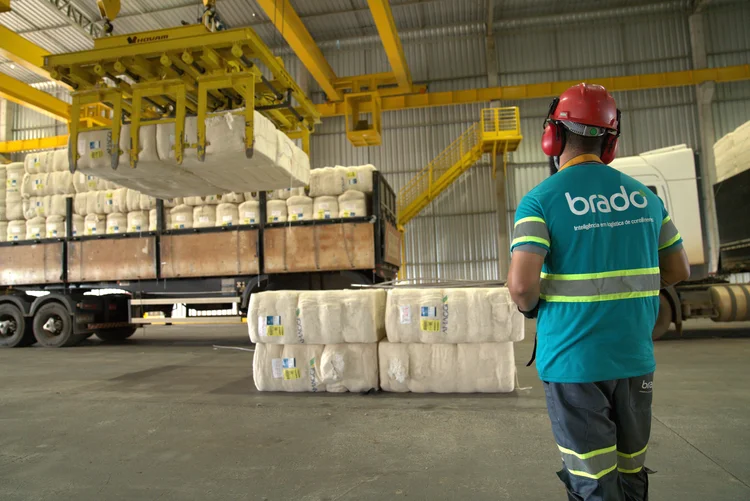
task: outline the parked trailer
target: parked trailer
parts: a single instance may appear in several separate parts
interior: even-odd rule
[[[164,229],[163,201],[157,201],[157,230],[150,232],[72,237],[72,199],[67,199],[66,238],[0,243],[0,345],[10,347],[27,346],[36,342],[48,347],[74,346],[93,334],[105,341],[121,341],[131,336],[140,325],[166,322],[163,318],[143,314],[159,310],[169,315],[174,304],[184,304],[188,310],[208,310],[235,309],[235,315],[209,318],[212,323],[241,323],[252,294],[265,290],[295,289],[299,290],[348,288],[356,284],[370,284],[395,278],[400,264],[400,234],[397,229],[395,194],[383,176],[373,172],[373,192],[369,198],[370,216],[266,224],[265,193],[261,193],[260,224],[181,230]],[[94,295],[101,289],[124,289],[124,294]],[[206,317],[180,319],[184,323],[208,321]],[[44,296],[30,295],[33,291],[43,291]]]
[[[750,321],[750,284],[730,284],[728,279],[732,274],[750,271],[750,228],[746,215],[750,206],[750,168],[713,186],[718,221],[719,263],[715,269],[709,269],[706,215],[699,196],[699,183],[703,182],[697,174],[698,157],[685,144],[652,151],[636,156],[616,159],[611,166],[639,180],[661,198],[682,235],[691,268],[691,279],[674,287],[663,290],[660,297],[660,312],[652,337],[657,339],[665,334],[673,323],[680,333],[683,321],[695,318],[709,318],[718,322]]]

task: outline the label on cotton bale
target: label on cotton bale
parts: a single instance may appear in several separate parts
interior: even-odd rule
[[[274,379],[299,379],[300,376],[294,377],[285,377],[285,371],[289,371],[292,369],[296,369],[296,358],[277,358],[272,360],[272,375]],[[286,373],[287,374],[292,375],[291,371]]]
[[[208,223],[209,221],[209,217],[207,216],[199,216],[199,223]]]
[[[174,224],[173,225],[173,229],[184,229],[185,227],[186,226],[182,223],[176,223]]]
[[[6,188],[13,188],[17,186],[17,180],[14,176],[14,178],[8,178],[6,181]]]
[[[175,218],[176,221],[179,222],[185,222],[186,220],[186,216],[182,215],[176,215]]]
[[[44,185],[41,179],[35,179],[34,182],[33,190],[38,191],[43,191],[44,189]]]
[[[132,232],[137,232],[141,231],[141,225],[137,225],[133,224],[135,225],[131,225],[130,230]]]
[[[87,179],[86,183],[88,187],[88,188],[92,190],[97,188],[98,184],[98,183],[95,177],[91,175],[88,175],[86,179]]]
[[[280,337],[284,335],[284,328],[281,324],[281,316],[259,316],[258,321],[259,321],[258,328],[259,334],[271,337]]]
[[[32,235],[38,237],[40,236],[41,232],[39,227],[32,227],[31,230]]]
[[[344,213],[344,217],[354,217],[356,216],[356,212],[354,211],[345,210]]]
[[[437,308],[430,306],[422,306],[420,309],[420,330],[427,332],[440,332],[440,321],[438,317]]]
[[[245,212],[243,215],[243,224],[254,224],[256,221],[256,213],[254,212]]]
[[[53,238],[57,236],[57,230],[53,230],[55,229],[48,231],[48,235],[47,233],[48,238]]]
[[[291,220],[294,221],[303,220],[304,218],[304,214],[301,212],[297,212],[299,213],[292,213],[291,216]]]
[[[318,218],[321,219],[330,219],[330,211],[328,210],[319,210],[318,213]]]
[[[410,324],[412,316],[411,313],[411,309],[410,305],[403,305],[399,307],[399,319],[401,324]]]
[[[355,185],[358,183],[357,174],[354,172],[351,171],[347,172],[348,183],[351,185]]]

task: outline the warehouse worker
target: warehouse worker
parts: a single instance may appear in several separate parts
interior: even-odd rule
[[[612,96],[600,85],[579,84],[565,91],[549,108],[541,147],[559,168],[555,174],[527,193],[516,212],[508,286],[514,301],[528,318],[537,318],[538,371],[543,383],[553,433],[564,463],[558,475],[567,488],[569,501],[646,501],[649,479],[644,465],[650,432],[653,379],[655,364],[651,334],[658,314],[660,289],[689,278],[689,266],[680,235],[660,199],[641,183],[606,165],[614,159],[620,130],[620,113]]]

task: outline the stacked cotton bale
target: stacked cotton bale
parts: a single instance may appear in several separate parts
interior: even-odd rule
[[[513,343],[524,339],[524,319],[513,303],[506,288],[396,288],[388,292],[385,323],[387,338],[380,343],[379,350],[380,383],[383,390],[395,392],[444,393],[509,392],[514,390],[516,377]]]
[[[24,173],[24,164],[20,162],[15,162],[2,167],[2,178],[4,178],[4,188],[2,197],[3,209],[3,216],[1,219],[9,222],[5,225],[4,240],[13,241],[24,240],[26,232],[21,190]]]
[[[255,294],[251,297],[247,321],[251,340],[256,344],[253,365],[253,375],[256,388],[260,391],[321,392],[367,391],[378,388],[378,342],[385,335],[385,290],[346,290],[342,291],[272,291]]]
[[[368,165],[344,167],[344,166],[327,167],[311,170],[309,194],[315,201],[314,218],[319,219],[362,217],[368,215],[368,196],[373,192],[373,173],[377,170],[373,165]]]
[[[723,137],[716,142],[713,148],[714,152],[717,182],[722,182],[750,168],[750,121],[748,121],[738,127],[733,131]]]

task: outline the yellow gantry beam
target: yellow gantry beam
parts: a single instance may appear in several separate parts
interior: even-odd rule
[[[10,0],[0,0],[0,13],[3,12],[9,12],[11,7],[10,6]]]
[[[750,80],[750,65],[733,66],[683,71],[604,78],[588,79],[489,88],[382,97],[382,111],[390,111],[417,108],[478,103],[496,100],[516,100],[555,97],[571,86],[584,81],[604,85],[610,92],[642,90],[696,85],[707,81],[726,82]],[[317,105],[322,117],[344,116],[347,112],[344,103],[325,103]],[[371,112],[368,104],[364,104],[359,112]]]
[[[44,62],[44,58],[51,53],[29,41],[23,37],[0,25],[0,55],[12,61],[16,64],[46,79],[51,79],[50,74],[43,68]]]
[[[20,140],[4,142],[0,142],[0,154],[37,150],[60,148],[66,147],[68,142],[68,135],[61,135],[44,138],[24,140]]]
[[[410,92],[412,87],[412,78],[406,60],[404,52],[394,21],[390,5],[389,0],[368,0],[369,7],[377,28],[390,64],[400,89],[406,92]]]
[[[0,97],[29,108],[66,123],[70,117],[69,105],[63,101],[20,81],[4,74],[0,73]]]
[[[334,84],[336,77],[335,73],[325,58],[310,34],[288,0],[257,0],[257,2],[265,12],[268,17],[327,95],[331,101],[343,101],[343,96]]]

